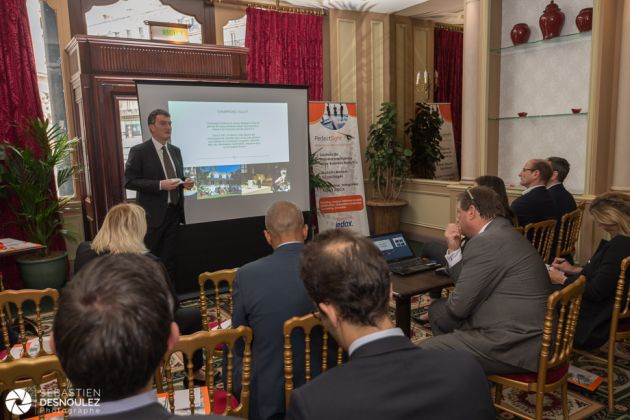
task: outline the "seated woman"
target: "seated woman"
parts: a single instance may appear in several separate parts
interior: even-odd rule
[[[501,198],[504,207],[505,217],[509,219],[515,227],[518,224],[516,216],[509,204],[506,188],[504,182],[500,177],[492,175],[485,175],[478,177],[474,180],[476,186],[486,186],[492,188]]]
[[[102,227],[95,236],[92,242],[83,242],[78,246],[74,267],[74,273],[79,272],[87,263],[100,256],[118,253],[139,253],[147,255],[159,262],[158,258],[149,252],[145,246],[144,239],[147,231],[146,214],[144,209],[138,205],[129,203],[123,203],[112,207],[105,217]],[[175,320],[182,334],[191,334],[201,330],[201,315],[199,310],[195,308],[181,308],[177,307],[175,315]],[[194,377],[199,381],[204,375],[199,371],[203,364],[202,352],[198,351],[193,358],[193,368],[196,372]],[[178,302],[177,295],[170,280],[169,285],[176,302]],[[169,277],[166,268],[162,265],[167,279]]]
[[[601,241],[595,253],[584,267],[573,266],[563,258],[555,258],[549,273],[552,282],[563,287],[569,285],[581,275],[587,277],[575,334],[574,346],[579,349],[593,349],[607,343],[616,288],[620,273],[621,260],[630,255],[630,195],[616,192],[609,192],[596,197],[590,207],[590,213],[601,228],[610,234],[611,239]]]

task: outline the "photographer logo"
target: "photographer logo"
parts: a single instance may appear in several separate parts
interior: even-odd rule
[[[19,415],[24,414],[28,412],[32,405],[32,398],[26,389],[19,388],[10,391],[7,395],[5,402],[6,407],[12,414]]]

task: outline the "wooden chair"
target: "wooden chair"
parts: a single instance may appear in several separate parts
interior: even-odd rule
[[[611,320],[608,344],[607,358],[604,358],[587,351],[576,350],[576,353],[602,362],[607,363],[608,403],[608,407],[609,413],[614,412],[614,368],[615,346],[617,342],[622,342],[630,337],[630,323],[624,323],[620,324],[619,320],[630,318],[630,290],[626,290],[626,277],[627,269],[630,264],[630,255],[622,261],[620,275],[617,285]]]
[[[205,363],[205,376],[206,386],[210,399],[210,412],[222,415],[235,415],[240,417],[247,418],[249,411],[249,391],[251,364],[251,351],[252,331],[250,327],[240,326],[237,328],[212,331],[202,331],[186,336],[181,336],[172,351],[165,355],[163,362],[168,391],[168,400],[171,413],[175,411],[173,381],[170,363],[171,355],[176,352],[180,352],[187,356],[186,375],[188,379],[188,387],[191,415],[195,412],[195,403],[192,356],[195,351],[203,350],[209,355],[218,346],[225,346],[227,350],[227,390],[215,389],[214,376],[215,370],[212,358],[206,358]],[[238,403],[232,394],[233,356],[232,352],[237,341],[244,340],[244,347],[242,363],[242,387]]]
[[[582,222],[582,219],[585,207],[585,203],[581,203],[574,211],[565,214],[561,217],[558,234],[557,245],[555,250],[555,256],[558,257],[566,255],[573,255],[576,249],[576,245],[578,241]]]
[[[227,269],[211,272],[207,272],[200,274],[198,279],[200,290],[200,307],[202,319],[202,326],[205,331],[210,331],[210,327],[208,323],[207,311],[208,309],[205,286],[206,286],[206,282],[210,281],[214,284],[215,307],[218,324],[218,328],[221,329],[222,317],[220,303],[220,287],[222,283],[226,283],[229,289],[228,300],[230,317],[233,311],[233,302],[232,297],[234,280],[235,280],[238,269],[234,268],[235,269]]]
[[[34,385],[36,396],[32,400],[35,405],[35,410],[40,420],[44,419],[43,407],[39,404],[42,398],[41,385],[55,378],[56,377],[60,395],[68,395],[68,381],[63,371],[59,361],[56,355],[46,355],[35,358],[24,358],[7,363],[0,363],[0,391],[6,391],[19,388],[24,388],[25,384],[30,385]],[[68,419],[68,410],[66,406],[61,406],[64,414],[64,419]],[[5,418],[12,418],[8,416]]]
[[[552,249],[551,251],[557,220],[550,219],[539,222],[527,224],[524,228],[523,234],[539,252],[545,262],[548,262],[551,256]]]
[[[17,290],[7,290],[0,292],[0,321],[5,349],[8,355],[4,362],[15,360],[10,352],[11,348],[9,339],[7,323],[13,315],[11,309],[11,304],[18,308],[17,309],[19,336],[23,351],[23,357],[31,357],[27,351],[27,343],[25,321],[23,310],[23,306],[24,302],[31,301],[35,303],[35,325],[39,342],[39,353],[35,356],[40,356],[46,354],[43,347],[43,335],[41,319],[41,303],[43,299],[50,298],[53,303],[53,310],[56,314],[57,308],[57,302],[59,298],[59,292],[51,288],[40,290],[27,289]]]
[[[535,420],[542,419],[544,394],[560,388],[562,396],[563,417],[568,420],[567,378],[575,331],[583,292],[586,280],[583,275],[578,280],[561,290],[555,292],[548,297],[547,310],[544,322],[538,372],[534,373],[499,375],[492,375],[487,378],[495,384],[495,407],[520,417],[530,419],[532,418],[505,406],[501,405],[503,385],[531,392],[536,392],[536,403]]]
[[[305,347],[305,376],[306,382],[310,382],[311,378],[311,334],[314,328],[318,327],[322,327],[322,350],[321,369],[322,373],[326,371],[328,367],[328,351],[329,347],[328,333],[324,328],[321,322],[311,313],[301,317],[294,317],[286,321],[283,328],[284,338],[284,367],[285,389],[285,406],[288,410],[291,394],[294,388],[293,360],[292,335],[295,329],[302,329],[304,333]],[[343,350],[341,346],[338,346],[337,353],[337,365],[341,364],[343,360]]]

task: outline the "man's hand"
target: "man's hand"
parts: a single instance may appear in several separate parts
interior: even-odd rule
[[[446,228],[445,233],[445,237],[447,241],[447,244],[449,252],[453,252],[461,247],[461,234],[460,229],[458,225],[454,223],[449,223]]]
[[[194,187],[194,182],[193,180],[189,178],[185,178],[183,185],[185,189],[189,190]]]
[[[166,179],[160,181],[160,190],[169,191],[176,189],[180,184],[182,180],[176,179]]]
[[[556,257],[552,263],[552,267],[558,270],[568,273],[576,273],[580,271],[580,268],[572,265],[567,261],[564,258]]]
[[[564,272],[561,271],[552,267],[549,270],[549,276],[552,283],[562,285],[564,284],[567,278],[567,277]]]

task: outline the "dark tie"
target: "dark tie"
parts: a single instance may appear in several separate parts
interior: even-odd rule
[[[166,172],[167,179],[172,179],[177,178],[175,170],[167,152],[167,147],[163,145],[162,150],[164,167]],[[178,192],[178,188],[175,189],[168,192],[169,193],[170,203],[174,205],[178,203],[179,196]]]

